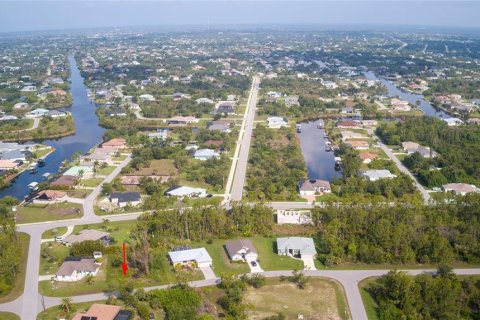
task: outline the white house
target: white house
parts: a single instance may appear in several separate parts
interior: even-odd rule
[[[57,281],[72,282],[78,281],[84,278],[88,275],[96,276],[102,263],[96,263],[94,258],[90,258],[68,257],[63,263],[56,274],[55,273],[55,278]]]
[[[267,119],[268,127],[273,129],[277,129],[281,127],[284,127],[288,126],[287,120],[281,117],[268,117]]]
[[[205,248],[196,248],[194,249],[189,249],[169,252],[168,255],[173,266],[176,268],[184,266],[197,267],[199,268],[212,266],[212,259],[208,253]]]
[[[147,94],[143,94],[139,96],[139,99],[143,101],[155,101],[155,97],[153,95]]]
[[[201,188],[194,188],[186,186],[176,186],[169,188],[165,193],[165,195],[170,196],[174,196],[182,198],[184,197],[195,198],[202,198],[207,196],[207,193],[205,189]]]
[[[42,117],[48,114],[49,112],[49,110],[41,108],[37,108],[37,109],[32,110],[25,114],[25,117],[29,118],[33,118]]]
[[[382,170],[368,170],[363,173],[363,176],[367,178],[370,181],[377,181],[381,179],[388,179],[397,177],[388,170],[384,169],[380,169]]]
[[[195,100],[197,104],[203,104],[201,103],[208,104],[213,104],[214,102],[213,100],[206,98],[203,97]]]
[[[195,151],[194,156],[194,158],[197,160],[205,161],[209,159],[215,158],[218,159],[220,158],[220,154],[217,152],[211,149],[202,149]]]
[[[277,238],[277,255],[289,255],[302,258],[309,257],[313,257],[317,254],[314,243],[312,238],[300,237],[286,237],[282,238]]]
[[[461,119],[457,118],[443,118],[445,119],[441,119],[446,122],[448,126],[456,126],[463,125],[464,123]]]
[[[474,185],[467,184],[463,183],[450,183],[442,186],[442,189],[446,192],[451,192],[457,195],[466,195],[467,193],[476,192],[477,190],[476,186]]]
[[[277,217],[276,221],[278,225],[287,224],[305,225],[312,224],[312,216],[310,211],[306,210],[283,210],[279,209],[276,213],[276,217]]]
[[[311,179],[309,180],[300,180],[298,184],[298,190],[300,195],[305,195],[305,196],[318,194],[331,193],[331,187],[329,182],[324,180],[316,179]]]
[[[165,140],[167,139],[169,130],[165,129],[157,129],[157,131],[153,133],[148,133],[149,140],[150,139],[154,139]]]
[[[241,261],[245,260],[246,261],[257,260],[258,256],[258,253],[255,247],[251,241],[247,239],[242,240],[231,240],[226,242],[225,247],[230,260],[235,261]]]

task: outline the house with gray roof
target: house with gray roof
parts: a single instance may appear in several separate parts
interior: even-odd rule
[[[257,260],[258,256],[258,253],[255,247],[251,241],[247,239],[241,239],[237,240],[231,240],[226,242],[225,247],[227,253],[231,261],[236,261],[253,260]]]
[[[317,254],[314,243],[312,238],[302,237],[285,237],[281,238],[277,238],[277,251],[278,255],[287,255],[299,258],[309,257],[313,257]]]
[[[96,276],[100,268],[101,264],[96,262],[94,258],[67,257],[55,275],[55,279],[58,281],[71,282],[79,281],[89,275]]]
[[[109,233],[98,230],[92,229],[86,229],[82,230],[76,234],[71,234],[65,237],[61,242],[67,245],[71,245],[75,243],[86,241],[102,241],[103,245],[108,245],[110,242],[110,238]]]

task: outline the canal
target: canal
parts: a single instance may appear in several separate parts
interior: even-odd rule
[[[104,131],[98,124],[98,118],[95,113],[96,107],[94,103],[87,98],[87,88],[81,75],[73,54],[69,54],[68,58],[70,70],[70,77],[69,79],[73,101],[72,106],[63,110],[71,112],[75,122],[76,134],[55,140],[45,140],[40,143],[54,147],[56,151],[48,156],[44,167],[39,167],[37,173],[32,174],[27,171],[18,176],[11,186],[0,191],[0,197],[13,196],[21,200],[29,193],[28,185],[32,182],[41,182],[43,174],[48,172],[53,174],[58,172],[61,165],[64,160],[71,160],[72,156],[75,152],[85,153],[94,146],[100,142]]]
[[[301,123],[301,131],[298,135],[300,140],[302,152],[306,163],[309,179],[318,179],[332,181],[335,177],[339,178],[342,176],[341,172],[335,170],[335,157],[333,151],[327,152],[325,149],[325,142],[327,141],[324,137],[325,130],[317,128],[319,121],[318,120]]]
[[[408,92],[401,90],[391,82],[384,79],[377,77],[372,71],[368,71],[363,73],[365,77],[369,80],[373,80],[381,82],[388,90],[387,94],[389,97],[393,97],[397,96],[404,100],[409,102],[414,105],[416,105],[417,101],[420,101],[419,108],[423,111],[425,115],[430,116],[436,117],[441,119],[446,118],[451,118],[451,116],[445,112],[435,108],[428,102],[424,99],[423,95]]]

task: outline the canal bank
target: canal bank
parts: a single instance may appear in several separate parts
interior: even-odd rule
[[[343,173],[335,170],[335,157],[333,151],[326,151],[326,142],[328,141],[325,137],[325,130],[317,127],[320,120],[313,120],[300,123],[301,129],[299,133],[297,133],[300,141],[302,152],[307,167],[308,177],[310,179],[318,179],[331,181],[335,178],[341,178]]]
[[[449,114],[441,110],[437,109],[424,99],[423,95],[413,93],[404,91],[400,89],[395,85],[391,82],[384,79],[378,77],[371,71],[367,71],[363,73],[365,77],[369,80],[373,80],[379,82],[387,88],[387,97],[393,97],[397,96],[401,99],[407,101],[413,105],[417,105],[417,101],[419,101],[418,107],[423,111],[425,115],[435,117],[441,119],[448,118],[452,118]]]
[[[99,125],[98,118],[95,113],[96,107],[94,103],[88,99],[87,90],[73,54],[69,54],[68,58],[70,70],[70,76],[69,80],[73,102],[71,107],[64,109],[72,113],[76,129],[75,134],[55,140],[53,139],[35,142],[54,147],[56,151],[45,158],[46,162],[45,166],[39,168],[35,174],[24,172],[16,178],[12,185],[0,191],[0,197],[13,196],[21,200],[29,193],[28,185],[33,182],[40,182],[44,179],[42,177],[46,172],[53,174],[57,173],[60,168],[63,161],[72,159],[72,155],[77,152],[85,153],[100,142],[104,131]]]

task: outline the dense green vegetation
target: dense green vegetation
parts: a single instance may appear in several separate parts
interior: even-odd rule
[[[478,90],[480,86],[480,81],[476,80],[468,80],[456,78],[451,79],[439,79],[433,80],[429,82],[429,90],[424,92],[425,95],[440,94],[460,94],[463,98],[467,99],[480,98],[480,94]]]
[[[471,126],[449,127],[443,121],[430,117],[409,119],[404,122],[382,124],[377,129],[377,133],[387,145],[397,145],[405,141],[412,141],[417,142],[425,146],[431,146],[439,155],[432,159],[422,159],[416,155],[412,155],[405,160],[405,164],[414,172],[418,174],[421,182],[428,186],[439,186],[446,182],[460,182],[480,185],[480,167],[478,164],[480,161],[480,127],[476,126]],[[440,170],[430,171],[430,166],[442,168]]]
[[[377,203],[363,206],[357,205],[345,205],[341,207],[331,206],[323,208],[317,208],[313,209],[315,224],[318,231],[316,238],[320,261],[326,265],[349,263],[448,263],[458,261],[462,261],[475,264],[480,262],[480,244],[478,240],[478,235],[480,231],[480,195],[475,195],[461,197],[452,203],[426,206],[409,203],[398,203],[390,205]]]
[[[306,177],[306,173],[304,161],[300,146],[293,128],[270,129],[263,126],[256,126],[254,133],[254,139],[250,155],[246,189],[248,199],[253,200],[295,200],[297,197],[297,191],[296,187],[299,180]]]
[[[0,234],[0,297],[6,296],[13,288],[20,270],[20,266],[21,256],[18,251],[21,246],[19,236],[15,229],[15,223],[13,217],[14,217],[11,210],[11,206],[18,204],[18,200],[10,197],[6,197],[0,200],[0,227],[2,231]]]
[[[448,266],[441,266],[435,275],[423,274],[413,277],[404,272],[392,271],[373,282],[365,289],[373,297],[377,305],[376,311],[379,320],[398,319],[413,319],[417,320],[436,319],[478,319],[480,304],[480,280],[474,277],[462,278],[456,276]]]
[[[43,117],[40,121],[39,127],[35,130],[4,132],[0,133],[0,139],[5,140],[13,141],[36,140],[50,138],[61,137],[67,135],[73,134],[75,130],[74,122],[72,116],[65,117],[55,118],[47,117]]]

